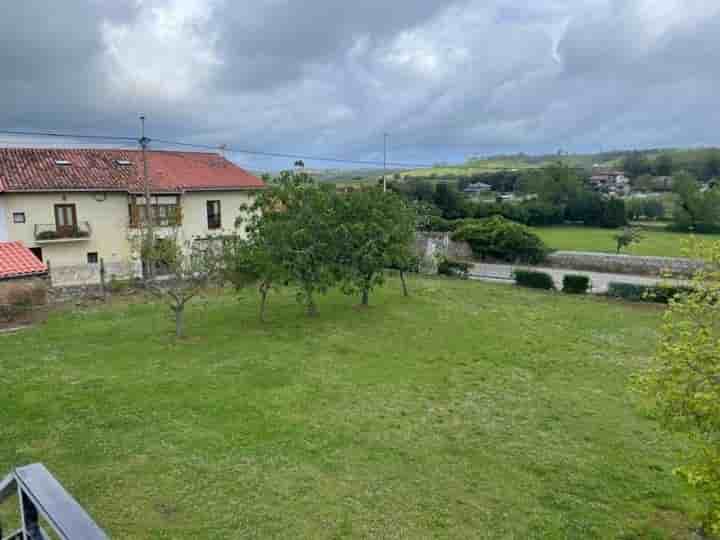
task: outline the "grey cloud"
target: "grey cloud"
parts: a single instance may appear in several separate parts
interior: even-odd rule
[[[366,0],[359,2],[325,1],[307,2],[280,2],[273,0],[255,2],[251,11],[244,5],[230,3],[216,12],[215,23],[220,32],[219,49],[227,64],[220,78],[232,88],[239,86],[255,89],[268,87],[299,79],[309,65],[337,61],[359,37],[367,36],[374,42],[382,41],[431,18],[454,3],[446,0]]]
[[[720,77],[720,9],[699,0],[631,0],[540,0],[529,7],[514,1],[369,0],[355,3],[321,0],[311,2],[203,0],[88,0],[63,1],[63,9],[50,10],[45,0],[9,3],[0,22],[0,127],[91,131],[116,134],[136,132],[138,111],[146,112],[155,137],[206,143],[372,159],[381,157],[382,132],[390,131],[394,159],[431,161],[457,159],[472,152],[582,150],[619,147],[712,143],[718,118],[713,91]]]

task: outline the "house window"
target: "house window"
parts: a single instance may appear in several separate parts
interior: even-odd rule
[[[153,217],[153,224],[157,227],[175,227],[182,224],[182,214],[180,208],[180,201],[178,197],[173,196],[171,197],[161,197],[150,204],[150,211]],[[143,202],[136,204],[131,203],[127,206],[130,217],[130,227],[141,227],[146,223],[147,217],[147,207]]]
[[[22,224],[26,223],[26,217],[24,212],[14,212],[13,215],[13,223],[18,224]]]
[[[54,206],[55,212],[55,219],[56,231],[62,236],[71,236],[78,227],[76,206],[73,204],[58,204]]]
[[[98,252],[88,252],[87,255],[87,260],[88,264],[98,264],[99,260],[99,257]]]
[[[151,207],[153,211],[155,225],[163,227],[174,226],[178,225],[178,209],[177,205],[160,205]]]
[[[217,229],[221,228],[221,208],[219,199],[212,201],[207,201],[207,213],[208,229]]]

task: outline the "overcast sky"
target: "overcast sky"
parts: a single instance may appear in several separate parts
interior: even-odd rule
[[[264,150],[339,156],[373,160],[382,159],[382,132],[390,133],[390,160],[415,162],[460,161],[467,155],[506,152],[600,151],[619,148],[718,144],[720,119],[720,2],[710,0],[345,0],[64,0],[27,0],[4,3],[0,26],[0,129],[52,130],[134,136],[139,112],[147,114],[150,137]],[[252,167],[284,166],[283,160],[270,161],[234,153],[233,158]],[[0,134],[2,144],[18,143],[18,139]]]

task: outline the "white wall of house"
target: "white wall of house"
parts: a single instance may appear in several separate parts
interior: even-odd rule
[[[99,259],[104,259],[107,268],[117,268],[123,265],[138,265],[137,248],[140,229],[130,229],[129,198],[127,193],[58,192],[54,193],[13,193],[0,195],[0,240],[5,229],[7,240],[20,241],[28,248],[41,248],[43,259],[59,272],[61,268],[80,273],[88,263],[88,253],[97,253]],[[235,220],[240,214],[240,205],[253,203],[254,191],[213,191],[209,192],[187,192],[181,198],[183,225],[178,229],[156,227],[156,234],[161,237],[178,234],[178,240],[190,244],[196,239],[235,233]],[[75,204],[78,223],[88,222],[91,230],[89,237],[47,241],[37,241],[35,234],[36,225],[55,226],[55,207],[59,205]],[[221,229],[208,228],[207,201],[220,201],[221,213]],[[24,213],[26,223],[13,223],[13,213]],[[79,277],[68,281],[83,281]]]
[[[246,191],[200,191],[185,193],[182,199],[183,213],[183,234],[185,241],[200,237],[217,236],[232,234],[236,231],[235,224],[236,219],[241,215],[240,207],[245,204],[251,204],[254,199],[254,192]],[[218,230],[208,228],[207,201],[220,201],[221,217],[221,226]]]
[[[42,249],[43,260],[50,261],[53,266],[72,266],[88,264],[88,253],[96,253],[108,263],[128,263],[130,256],[130,248],[128,240],[128,227],[129,223],[128,198],[127,193],[111,193],[65,192],[67,193],[12,193],[3,195],[5,202],[7,231],[9,240],[20,241],[26,246],[31,248],[38,247]],[[55,225],[55,204],[75,204],[78,222],[88,222],[91,230],[89,238],[40,242],[35,239],[35,225]],[[25,223],[13,223],[13,213],[25,213]]]
[[[5,207],[6,203],[5,196],[0,195],[0,242],[5,241],[9,241],[8,232],[8,221],[7,212]]]

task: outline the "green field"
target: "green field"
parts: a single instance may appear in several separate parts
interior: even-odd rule
[[[555,226],[533,228],[550,248],[556,250],[579,251],[594,251],[615,253],[616,245],[613,235],[617,234],[617,230],[586,227]],[[651,256],[683,257],[686,245],[693,235],[646,229],[643,232],[643,239],[629,248],[623,249],[622,253]],[[696,237],[706,240],[720,240],[720,235],[700,235]]]
[[[413,297],[403,298],[394,280],[371,299],[371,309],[354,308],[354,300],[336,293],[320,299],[320,318],[304,318],[290,291],[270,297],[269,324],[257,323],[255,297],[239,301],[232,295],[219,295],[191,308],[187,318],[189,338],[176,344],[166,308],[152,304],[125,304],[55,315],[42,327],[0,337],[1,407],[0,473],[30,462],[44,462],[115,539],[198,538],[316,538],[483,538],[494,539],[687,538],[691,501],[672,472],[681,445],[640,414],[628,388],[629,376],[644,365],[652,353],[661,314],[658,308],[529,291],[509,286],[474,282],[413,279]]]
[[[418,169],[402,173],[403,176],[422,177],[428,177],[435,176],[445,178],[460,176],[468,176],[514,169],[523,170],[537,168],[541,165],[533,165],[503,160],[499,161],[494,160],[485,162],[475,162],[471,165],[452,166],[442,167],[435,167],[423,169]]]

